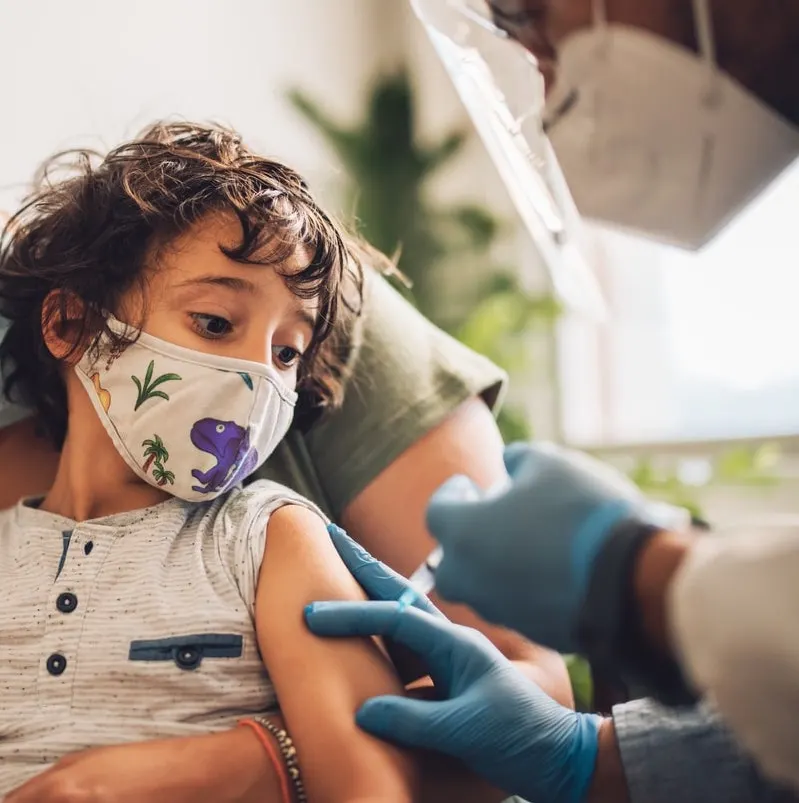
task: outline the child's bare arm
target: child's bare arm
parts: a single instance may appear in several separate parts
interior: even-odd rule
[[[355,712],[366,699],[377,695],[402,693],[402,686],[388,660],[373,641],[364,639],[321,640],[310,633],[304,624],[303,611],[306,604],[319,599],[361,599],[364,595],[339,558],[319,517],[304,508],[292,506],[279,509],[270,519],[256,600],[256,623],[260,649],[276,690],[281,710],[295,744],[310,801],[413,801],[417,794],[416,768],[409,755],[361,731],[355,723]]]
[[[174,738],[101,747],[70,754],[5,796],[7,803],[105,803],[112,800],[116,803],[192,803],[211,800],[215,803],[279,803],[282,799],[279,780],[263,747],[253,732],[249,728],[237,727],[227,731],[200,736]]]

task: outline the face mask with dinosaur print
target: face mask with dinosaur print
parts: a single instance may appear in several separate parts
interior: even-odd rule
[[[211,500],[242,481],[270,456],[291,426],[297,394],[284,385],[277,371],[270,366],[186,349],[142,332],[134,342],[119,351],[107,336],[102,337],[97,349],[89,349],[74,368],[105,428],[123,459],[140,478],[188,502]],[[130,332],[130,328],[109,316],[108,327],[122,336]]]

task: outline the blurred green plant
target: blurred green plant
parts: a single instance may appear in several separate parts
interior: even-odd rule
[[[565,655],[564,658],[573,692],[576,710],[583,712],[590,712],[594,710],[594,684],[590,665],[585,659],[578,655]]]
[[[392,74],[379,76],[371,86],[362,120],[352,128],[337,123],[317,102],[298,89],[288,93],[290,102],[322,135],[335,152],[345,172],[342,190],[345,207],[360,233],[374,246],[394,259],[411,286],[403,291],[424,315],[465,344],[493,360],[514,376],[528,369],[531,332],[550,329],[560,310],[552,296],[532,296],[520,286],[515,268],[495,263],[491,249],[506,232],[502,222],[483,207],[472,204],[445,205],[429,198],[429,180],[460,154],[468,136],[464,130],[453,131],[434,144],[422,144],[417,134],[412,83],[405,69]],[[506,440],[530,438],[532,433],[524,411],[507,404],[498,422]],[[455,265],[460,270],[457,284],[445,281]]]
[[[715,486],[736,486],[771,487],[780,482],[776,470],[780,455],[779,449],[774,443],[764,443],[754,447],[737,447],[723,452],[710,461],[710,472],[702,484],[688,484],[681,478],[679,466],[669,465],[660,465],[650,456],[640,457],[628,473],[632,480],[648,495],[687,509],[697,518],[704,518],[698,498],[705,488]]]

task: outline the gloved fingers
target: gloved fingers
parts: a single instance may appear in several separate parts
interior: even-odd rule
[[[528,460],[537,456],[537,448],[530,443],[523,441],[512,443],[505,447],[503,454],[504,465],[508,475],[512,478],[517,474],[520,469]]]
[[[310,630],[318,635],[351,637],[360,636],[385,636],[404,644],[424,657],[434,650],[445,632],[454,626],[442,617],[436,617],[411,608],[402,608],[396,601],[371,601],[365,602],[343,601],[320,601],[309,604],[305,610],[305,618]]]
[[[555,443],[546,441],[538,441],[534,443],[524,442],[516,442],[509,445],[505,448],[503,455],[506,471],[512,479],[518,478],[522,471],[539,473],[558,468],[563,469],[569,465],[576,453]]]
[[[366,701],[356,714],[356,722],[363,730],[385,740],[404,746],[447,752],[448,745],[447,732],[442,734],[440,725],[446,714],[448,702],[423,701],[396,696],[380,696]]]
[[[447,688],[461,663],[468,663],[470,672],[478,673],[488,668],[498,660],[505,660],[488,640],[475,631],[453,624],[442,616],[434,616],[410,607],[404,609],[396,602],[331,602],[314,602],[305,609],[306,622],[311,631],[321,636],[383,636],[403,644],[421,657],[427,665],[435,681],[441,681]]]
[[[412,587],[407,579],[374,557],[356,542],[342,529],[334,524],[330,524],[327,529],[332,541],[344,563],[371,599],[383,601],[397,600],[403,592]],[[412,605],[432,615],[444,616],[426,596],[419,594]]]
[[[378,561],[373,556],[348,535],[346,531],[334,523],[327,525],[328,533],[341,558],[353,576],[364,566],[370,566]]]
[[[309,629],[317,635],[342,637],[387,636],[394,637],[401,611],[398,603],[377,601],[358,602],[352,601],[318,601],[306,606],[304,614]]]
[[[485,561],[477,557],[471,560],[464,554],[464,550],[454,548],[449,552],[445,550],[436,572],[435,579],[435,591],[440,599],[453,603],[462,603],[473,607],[476,599],[482,592],[485,580],[480,577],[480,570],[485,568]],[[490,533],[484,536],[490,538]]]
[[[505,449],[505,459],[506,469],[513,479],[522,469],[528,473],[524,480],[530,484],[534,479],[533,471],[551,478],[556,477],[559,484],[586,492],[590,489],[631,499],[642,499],[642,493],[627,475],[613,466],[586,453],[571,449],[550,442],[538,442],[531,444],[521,442],[512,444]]]
[[[642,492],[628,476],[612,465],[586,453],[572,450],[562,450],[561,457],[563,468],[574,475],[580,475],[605,489],[607,492],[617,494],[622,497],[632,499],[638,499],[642,498]]]
[[[463,511],[472,507],[483,498],[484,492],[469,478],[463,475],[456,475],[444,482],[433,494],[428,504],[426,515],[426,521],[428,529],[435,538],[443,544],[447,543],[450,535],[455,534],[452,525],[453,521],[459,521],[463,515]]]

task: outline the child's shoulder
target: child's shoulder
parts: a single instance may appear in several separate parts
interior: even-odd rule
[[[4,528],[14,522],[16,517],[17,504],[10,507],[0,510],[0,528]]]
[[[303,507],[319,515],[326,524],[327,519],[316,505],[291,489],[272,481],[259,480],[245,487],[238,487],[230,490],[211,503],[198,506],[196,514],[201,518],[193,520],[203,543],[212,544],[229,574],[233,577],[243,598],[250,605],[254,605],[257,580],[265,549],[267,525],[273,513],[281,508],[292,505]]]
[[[291,505],[301,506],[316,513],[327,523],[327,518],[314,503],[286,486],[270,480],[258,480],[248,485],[234,488],[222,495],[212,504],[203,506],[202,515],[206,529],[209,525],[220,535],[226,534],[239,537],[259,531],[263,531],[271,515],[280,508]]]
[[[235,510],[241,510],[261,512],[265,510],[273,511],[287,505],[299,505],[315,512],[322,518],[327,519],[316,504],[290,488],[275,481],[263,479],[255,481],[246,486],[237,487],[225,494],[222,506],[226,511]]]

